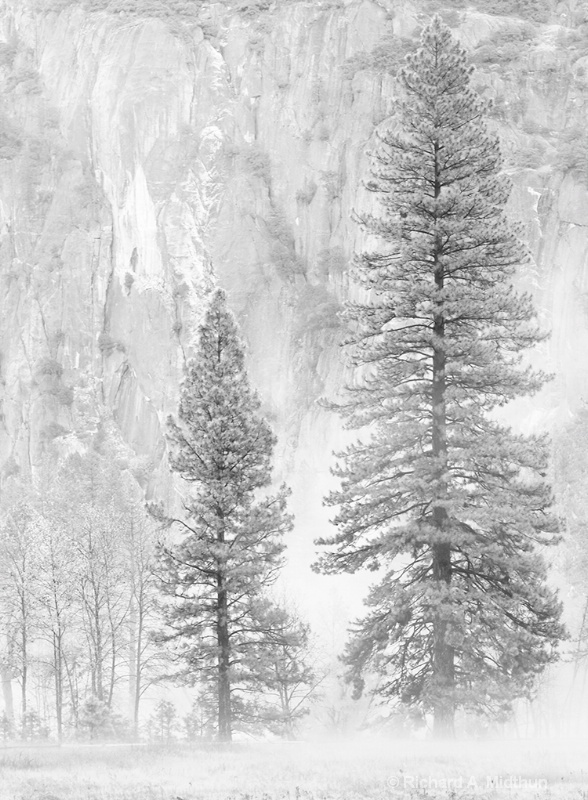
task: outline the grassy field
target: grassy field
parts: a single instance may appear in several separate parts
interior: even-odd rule
[[[456,744],[450,747],[427,743],[369,742],[306,743],[257,743],[232,745],[228,747],[72,747],[37,749],[0,749],[0,800],[351,800],[357,798],[372,800],[413,800],[428,798],[451,800],[491,800],[498,797],[513,800],[588,800],[588,745],[508,742]]]

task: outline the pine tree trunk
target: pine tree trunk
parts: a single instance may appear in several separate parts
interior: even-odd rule
[[[221,570],[217,578],[217,632],[218,654],[218,733],[220,741],[229,742],[232,738],[232,723],[229,666],[230,660],[230,644],[228,626],[228,609],[227,592],[225,586],[225,576]]]
[[[455,707],[453,694],[455,681],[454,650],[447,642],[447,623],[441,614],[435,618],[433,628],[433,672],[436,695],[434,706],[434,726],[433,731],[435,738],[448,738],[454,736],[454,721]],[[449,544],[438,544],[434,549],[433,562],[433,575],[435,580],[449,584],[451,577],[451,552]]]
[[[445,319],[442,300],[439,300],[433,322],[435,338],[433,353],[432,397],[432,455],[438,462],[438,483],[437,500],[444,501],[448,494],[446,474],[448,462],[446,416],[446,357],[443,341],[445,337]],[[433,624],[433,681],[435,688],[434,711],[434,738],[445,738],[453,736],[455,707],[454,700],[455,673],[454,664],[454,650],[447,642],[447,623],[442,612],[437,611]],[[441,586],[450,584],[452,575],[451,544],[442,540],[433,547],[433,579]],[[440,245],[436,241],[434,256],[435,271],[434,275],[436,288],[440,292],[444,289],[445,277],[443,267],[440,263]],[[439,504],[433,507],[433,522],[440,534],[447,526],[447,512],[444,505]],[[435,198],[439,196],[441,190],[439,160],[439,146],[435,143]]]

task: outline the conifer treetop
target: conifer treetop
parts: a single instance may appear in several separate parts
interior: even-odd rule
[[[186,480],[212,486],[216,478],[219,491],[229,475],[232,488],[240,497],[271,482],[271,452],[276,440],[269,426],[260,413],[261,404],[257,393],[251,388],[245,365],[244,345],[239,336],[235,318],[227,306],[226,292],[218,288],[213,294],[199,333],[199,345],[196,355],[187,364],[186,375],[182,385],[177,423],[170,417],[170,442],[180,445],[170,453],[170,465]]]

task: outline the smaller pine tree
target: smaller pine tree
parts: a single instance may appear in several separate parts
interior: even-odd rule
[[[165,743],[170,743],[175,738],[175,734],[178,728],[177,710],[173,702],[163,699],[158,702],[148,722],[148,732],[150,740]]]
[[[169,419],[170,466],[189,485],[189,494],[183,499],[183,517],[167,520],[182,532],[182,540],[161,551],[162,587],[170,599],[167,609],[167,621],[173,633],[166,637],[177,643],[177,653],[186,666],[184,677],[204,687],[206,694],[214,693],[218,715],[218,733],[220,740],[230,741],[235,722],[251,715],[246,701],[249,690],[259,682],[258,670],[252,667],[250,654],[266,647],[275,637],[268,625],[266,589],[277,578],[284,553],[283,535],[293,527],[285,505],[289,492],[284,485],[274,495],[267,491],[271,481],[271,455],[276,440],[260,411],[260,400],[250,386],[245,366],[244,348],[222,289],[215,292],[200,330],[197,354],[188,366],[181,392],[178,420]]]

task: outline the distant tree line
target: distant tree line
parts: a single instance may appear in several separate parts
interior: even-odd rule
[[[0,630],[3,641],[2,674],[5,710],[4,727],[16,735],[24,731],[34,718],[42,728],[51,725],[58,738],[74,733],[81,735],[91,730],[99,717],[101,730],[122,736],[138,732],[140,699],[161,669],[162,656],[148,633],[156,621],[156,588],[153,570],[156,528],[144,510],[141,496],[134,478],[118,469],[104,437],[99,430],[90,449],[82,455],[72,455],[60,464],[43,469],[34,488],[16,481],[4,491],[0,532],[0,597],[3,611]],[[125,682],[129,693],[124,706],[126,723],[117,711],[120,683]],[[12,699],[11,680],[21,685],[18,700]]]

